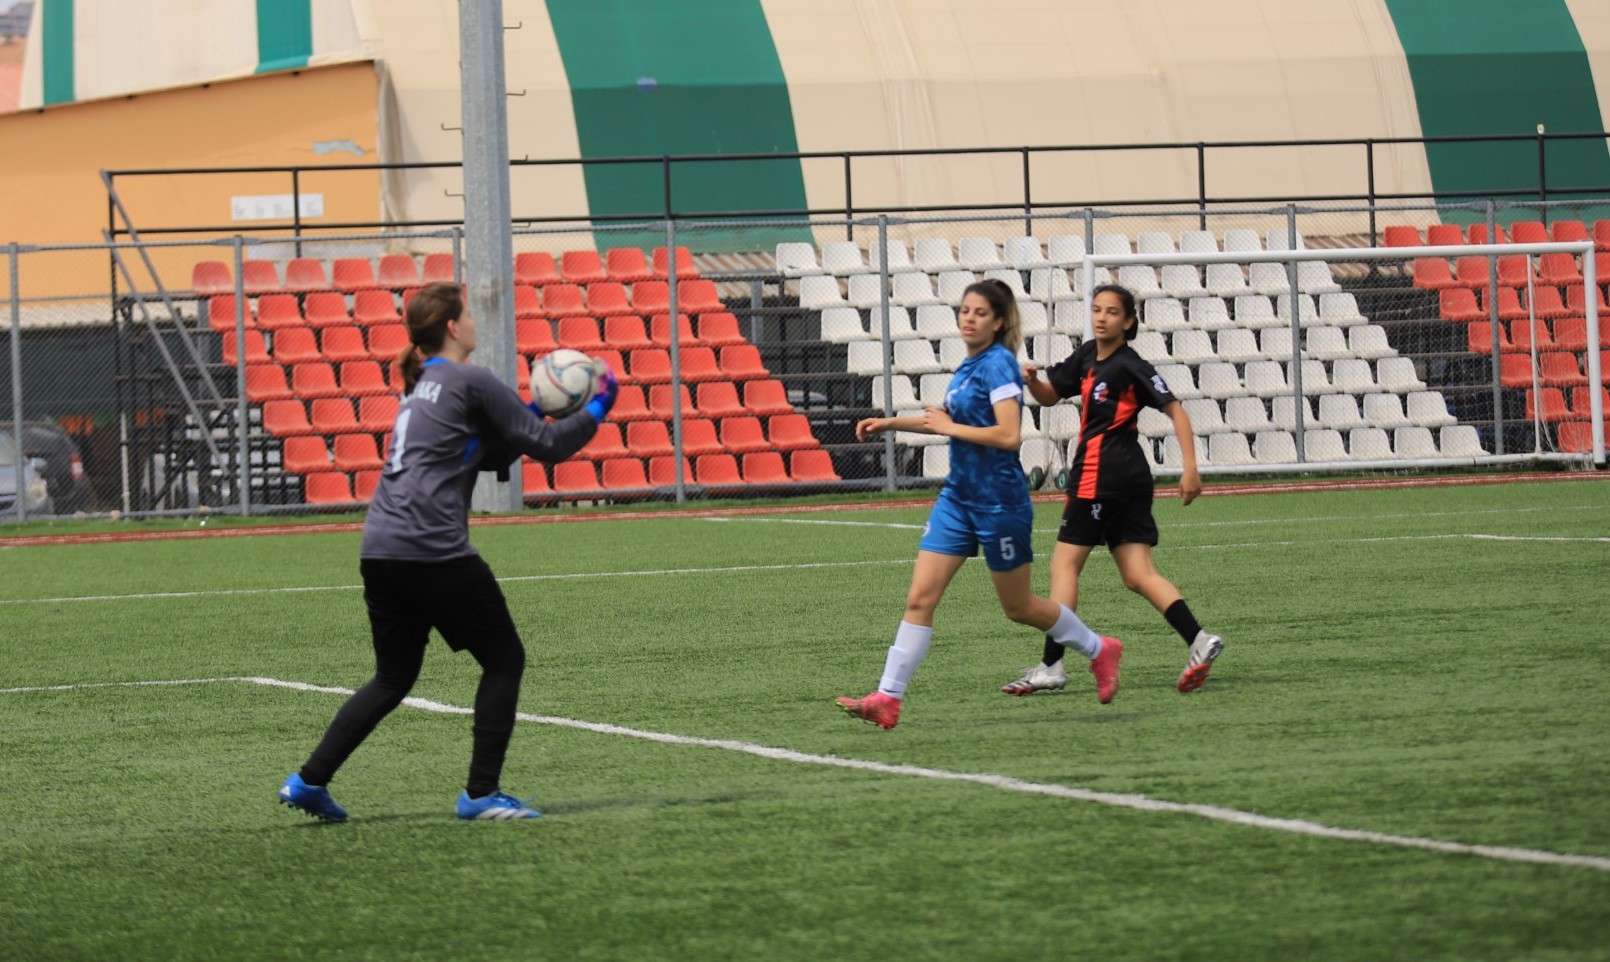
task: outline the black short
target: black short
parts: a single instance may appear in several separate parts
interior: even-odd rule
[[[1156,546],[1159,540],[1158,528],[1152,515],[1152,489],[1148,487],[1134,497],[1091,500],[1069,497],[1057,535],[1057,542],[1090,547],[1104,543],[1110,548],[1127,543],[1137,543]]]
[[[433,627],[453,651],[521,647],[521,641],[496,578],[481,556],[473,555],[438,562],[362,559],[359,566],[376,647],[423,648]]]

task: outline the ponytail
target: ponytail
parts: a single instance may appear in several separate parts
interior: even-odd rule
[[[434,282],[424,286],[407,300],[405,320],[410,343],[393,361],[393,378],[402,382],[405,394],[411,393],[422,374],[424,359],[440,352],[447,336],[447,324],[462,317],[464,307],[462,290],[459,285],[448,282]]]

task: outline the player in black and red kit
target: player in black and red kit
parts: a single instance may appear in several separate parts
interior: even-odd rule
[[[1081,344],[1068,359],[1046,368],[1044,381],[1033,364],[1023,366],[1027,390],[1044,407],[1073,396],[1082,399],[1081,433],[1068,473],[1068,498],[1051,562],[1050,598],[1077,610],[1079,576],[1094,546],[1107,543],[1126,587],[1149,600],[1189,646],[1188,662],[1176,682],[1181,693],[1200,688],[1224,646],[1223,639],[1202,629],[1177,588],[1156,570],[1151,556],[1159,534],[1152,512],[1154,485],[1149,463],[1140,446],[1137,425],[1140,409],[1150,405],[1171,418],[1184,461],[1179,490],[1183,504],[1189,505],[1201,491],[1189,416],[1153,366],[1127,345],[1138,329],[1134,295],[1124,287],[1108,284],[1095,288],[1092,298],[1092,338]],[[1047,639],[1043,661],[1001,690],[1018,696],[1066,686],[1062,646]]]

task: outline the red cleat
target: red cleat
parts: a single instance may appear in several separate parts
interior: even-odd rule
[[[1102,704],[1110,703],[1119,688],[1119,665],[1123,652],[1123,645],[1117,638],[1102,636],[1102,649],[1091,662],[1090,669],[1096,680],[1098,700]]]
[[[873,692],[860,699],[841,697],[836,699],[836,703],[848,714],[875,724],[884,729],[892,729],[897,724],[901,708],[901,700],[880,692]]]

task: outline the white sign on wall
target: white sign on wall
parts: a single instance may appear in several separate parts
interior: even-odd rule
[[[288,194],[272,195],[244,195],[231,197],[231,217],[233,221],[251,221],[289,219],[293,217],[293,195]],[[300,195],[300,217],[304,219],[324,216],[324,202],[322,193],[305,193]]]

